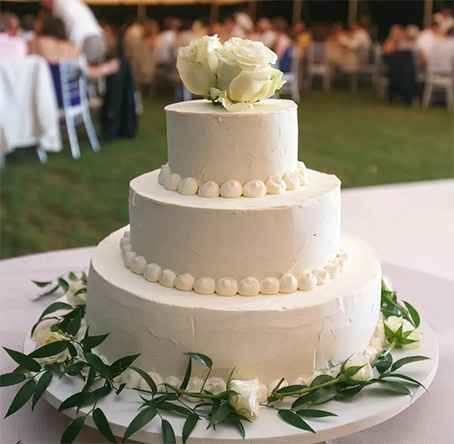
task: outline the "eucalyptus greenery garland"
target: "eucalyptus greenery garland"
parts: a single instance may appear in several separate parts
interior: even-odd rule
[[[254,420],[254,412],[243,408],[240,401],[243,394],[240,387],[249,381],[234,381],[234,368],[228,379],[226,389],[220,393],[211,393],[205,386],[213,367],[213,361],[202,353],[184,353],[189,358],[185,374],[179,386],[163,383],[158,386],[148,372],[132,365],[139,355],[129,355],[108,365],[94,350],[107,338],[108,334],[92,336],[84,325],[87,276],[83,273],[79,276],[71,272],[67,276],[58,278],[56,282],[34,282],[41,288],[51,288],[41,296],[46,296],[60,289],[67,295],[68,303],[57,301],[46,308],[32,329],[32,337],[43,325],[50,324],[47,342],[27,354],[4,347],[5,351],[18,366],[13,372],[0,375],[0,387],[22,384],[9,406],[6,418],[23,407],[30,401],[32,411],[51,383],[63,377],[80,378],[83,382],[82,389],[62,402],[58,411],[76,408],[78,416],[66,427],[61,439],[62,444],[74,442],[89,415],[103,436],[111,443],[118,442],[109,424],[109,420],[97,403],[109,395],[120,396],[126,385],[120,377],[126,370],[136,372],[145,381],[146,389],[135,389],[141,401],[137,414],[127,427],[121,439],[123,443],[152,421],[158,419],[161,423],[162,442],[166,444],[176,443],[176,436],[172,424],[167,418],[172,414],[186,418],[181,432],[183,444],[187,442],[198,421],[205,420],[208,429],[223,424],[233,425],[241,436],[245,437],[244,423]],[[381,299],[381,310],[385,320],[384,326],[388,347],[380,352],[371,362],[356,364],[348,359],[340,366],[339,374],[335,377],[325,374],[317,376],[309,385],[286,385],[282,378],[262,406],[275,410],[281,419],[295,427],[310,432],[316,432],[306,420],[336,416],[333,412],[322,410],[317,407],[330,401],[343,401],[352,398],[368,386],[376,385],[390,393],[413,396],[410,387],[423,387],[419,381],[399,372],[407,364],[430,359],[424,356],[411,356],[394,361],[391,353],[392,349],[417,343],[414,334],[420,323],[418,312],[407,302],[400,303],[396,294],[383,281]],[[200,391],[188,391],[194,361],[206,368],[206,376]],[[373,368],[377,376],[362,376],[366,370]],[[86,414],[80,414],[80,407],[90,407]]]

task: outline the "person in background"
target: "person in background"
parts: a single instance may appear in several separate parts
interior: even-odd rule
[[[174,58],[172,52],[172,46],[174,43],[178,32],[181,26],[181,20],[175,17],[168,17],[164,19],[163,25],[163,29],[156,37],[154,41],[154,58],[158,67],[166,68],[173,63]]]
[[[192,27],[192,23],[188,20],[182,20],[180,28],[172,45],[172,49],[175,53],[180,47],[184,47],[190,44],[196,37],[193,31]]]
[[[276,33],[272,28],[272,24],[269,18],[264,17],[257,20],[255,30],[249,37],[251,40],[260,41],[269,48],[275,47],[274,46],[276,38]]]
[[[306,29],[306,25],[304,21],[298,21],[292,25],[290,32],[290,37],[295,41],[296,45],[299,49],[301,54],[304,55],[306,52],[307,48],[312,42],[312,36],[310,32]]]
[[[192,26],[192,30],[195,39],[198,39],[210,33],[209,32],[208,26],[203,20],[199,19],[198,19],[193,22]]]
[[[287,52],[292,46],[292,41],[288,34],[288,23],[284,17],[275,17],[272,21],[272,26],[276,36],[274,44],[272,48],[277,55],[279,60],[283,59]]]
[[[21,27],[22,31],[21,36],[27,41],[34,39],[35,35],[35,24],[37,19],[35,18],[37,17],[32,14],[25,14],[21,19]]]
[[[5,12],[7,13],[0,13],[0,57],[21,57],[27,55],[27,44],[25,38],[18,35],[20,21],[17,15],[13,13]]]
[[[450,31],[453,27],[454,29],[454,19],[452,9],[448,7],[444,7],[439,13],[434,14],[433,19],[439,24],[441,33],[446,36],[449,30]]]
[[[402,43],[405,39],[405,32],[403,26],[397,24],[393,24],[390,29],[387,37],[382,46],[382,54],[388,54],[400,50]]]
[[[429,57],[433,47],[442,37],[442,31],[440,25],[437,21],[433,20],[430,27],[422,31],[419,34],[417,41],[417,45],[419,49],[423,55],[426,60]]]
[[[92,64],[100,64],[105,61],[107,52],[107,43],[102,29],[90,8],[81,0],[41,0],[41,4],[46,8],[52,11],[52,14],[63,21],[68,38],[85,57],[88,62]]]
[[[49,64],[54,65],[58,64],[62,60],[75,59],[81,56],[80,51],[72,42],[68,41],[63,21],[57,17],[48,14],[39,28],[39,34],[32,40],[28,44],[28,53],[39,55],[48,61]],[[88,62],[84,68],[90,77],[99,77],[111,74],[118,70],[118,60],[113,59],[102,64],[94,65]]]

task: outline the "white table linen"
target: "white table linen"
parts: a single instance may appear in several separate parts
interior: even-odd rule
[[[432,182],[353,189],[344,191],[342,197],[344,231],[357,235],[367,241],[379,251],[385,264],[385,274],[389,274],[397,288],[415,289],[402,295],[414,304],[436,335],[440,350],[439,370],[428,392],[401,414],[377,426],[330,441],[329,444],[446,444],[454,442],[454,354],[451,340],[454,336],[454,250],[453,246],[454,212],[454,179]],[[29,280],[49,280],[67,271],[87,269],[93,247],[87,247],[39,254],[0,261],[0,344],[9,348],[20,349],[26,333],[50,300],[32,301],[38,290]],[[32,415],[27,407],[8,418],[0,420],[0,443],[57,443],[70,420],[45,402],[40,402]],[[102,443],[107,442],[96,430],[84,427],[76,443]],[[1,388],[0,417],[3,418],[16,391],[15,387]],[[12,371],[15,366],[3,350],[0,354],[0,373]],[[417,282],[410,282],[417,273]]]
[[[36,145],[47,151],[59,152],[62,148],[57,100],[50,69],[45,59],[36,55],[32,55],[24,57],[10,57],[0,58],[0,155],[5,155],[17,148]]]

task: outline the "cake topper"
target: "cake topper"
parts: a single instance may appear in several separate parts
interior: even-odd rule
[[[182,81],[186,87],[191,93],[202,96],[216,104],[220,105],[229,111],[241,111],[252,108],[254,103],[272,96],[281,89],[285,82],[282,78],[283,72],[273,67],[277,60],[277,55],[262,43],[233,37],[222,45],[217,35],[214,36],[205,36],[194,41],[189,45],[179,49],[176,67]]]

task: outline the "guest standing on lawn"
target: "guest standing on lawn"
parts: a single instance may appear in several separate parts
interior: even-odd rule
[[[46,8],[52,11],[53,15],[61,19],[65,25],[65,29],[69,39],[84,55],[89,63],[94,64],[99,64],[105,61],[107,50],[107,45],[104,33],[96,18],[90,8],[81,0],[41,0],[41,4]]]

